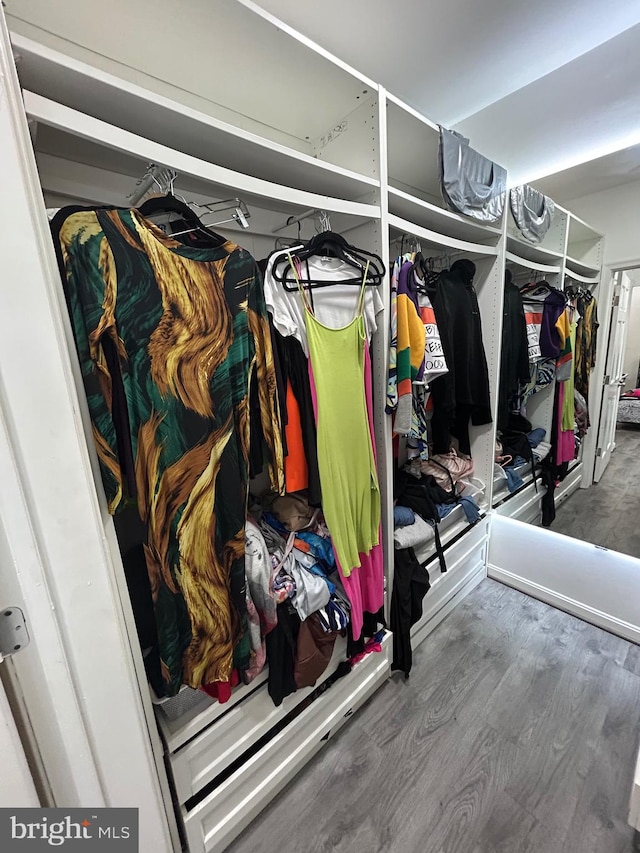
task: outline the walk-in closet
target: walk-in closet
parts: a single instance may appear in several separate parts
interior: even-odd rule
[[[0,805],[138,809],[140,850],[222,853],[287,796],[358,719],[393,727],[394,706],[412,705],[412,687],[448,721],[447,697],[428,693],[431,659],[468,636],[488,668],[478,702],[505,695],[500,677],[529,658],[505,641],[512,630],[500,601],[536,625],[523,633],[537,649],[537,622],[579,644],[578,619],[618,636],[609,657],[640,640],[640,554],[619,554],[567,535],[561,511],[587,496],[595,507],[604,446],[613,452],[611,350],[626,273],[606,260],[608,233],[539,180],[514,181],[497,154],[465,137],[465,122],[440,123],[283,19],[250,0],[203,2],[177,26],[175,5],[145,1],[93,9],[76,1],[8,0],[0,17],[0,144],[5,162],[0,234],[4,310],[0,315],[0,605],[21,642],[0,651],[0,707],[24,785]],[[451,701],[459,699],[452,662]]]

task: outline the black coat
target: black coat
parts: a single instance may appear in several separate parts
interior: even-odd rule
[[[518,393],[520,385],[526,385],[529,381],[530,374],[528,354],[527,329],[522,298],[520,292],[511,279],[511,274],[508,270],[505,275],[505,282],[501,360],[499,383],[498,429],[503,430],[508,427],[509,400]]]
[[[450,448],[450,433],[458,437],[460,450],[464,453],[470,453],[468,429],[469,418],[475,426],[492,422],[488,370],[482,336],[481,319],[476,293],[473,286],[475,263],[464,259],[455,262],[450,269],[440,274],[432,301],[449,372],[433,381],[430,386],[434,404],[433,428],[435,453],[446,453]]]

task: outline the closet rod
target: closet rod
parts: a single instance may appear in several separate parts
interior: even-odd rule
[[[273,229],[272,232],[274,234],[292,225],[300,223],[305,220],[314,216],[321,214],[327,215],[325,211],[322,211],[317,208],[311,208],[296,216],[290,216],[282,223]],[[330,230],[329,228],[324,230]]]

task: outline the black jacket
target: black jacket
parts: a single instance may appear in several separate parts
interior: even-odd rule
[[[529,368],[527,334],[527,330],[522,298],[519,290],[512,281],[511,274],[507,269],[505,276],[502,343],[499,385],[498,430],[505,430],[508,425],[509,402],[518,392],[520,385],[526,385],[529,381],[530,372]]]
[[[487,362],[483,345],[480,313],[476,293],[473,286],[476,265],[467,259],[455,261],[450,270],[441,272],[432,301],[449,373],[432,381],[430,387],[434,404],[433,430],[434,434],[434,452],[445,453],[450,449],[450,432],[458,438],[460,449],[463,453],[470,453],[468,430],[469,418],[474,425],[488,424],[492,421]]]

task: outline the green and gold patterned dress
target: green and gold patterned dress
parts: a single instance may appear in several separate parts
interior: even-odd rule
[[[193,687],[230,680],[245,613],[244,534],[249,469],[250,383],[257,382],[261,426],[271,487],[281,493],[284,487],[282,449],[274,366],[261,278],[252,255],[230,242],[209,249],[187,246],[166,235],[133,209],[67,209],[57,215],[53,228],[92,421],[93,432],[110,512],[114,513],[126,497],[134,498],[148,535],[144,546],[154,605],[162,672],[167,695],[175,695],[183,682]]]

